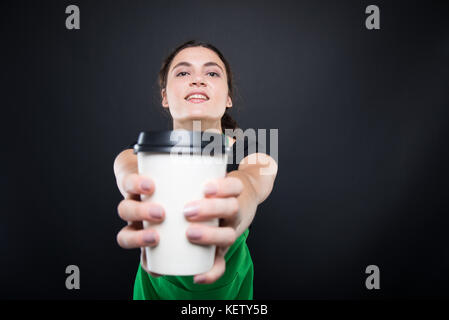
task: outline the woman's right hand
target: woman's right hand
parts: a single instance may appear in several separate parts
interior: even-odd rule
[[[159,236],[156,230],[151,228],[143,229],[143,220],[149,221],[153,223],[161,223],[165,217],[165,213],[163,207],[156,203],[148,201],[144,202],[140,201],[140,195],[151,195],[155,189],[155,185],[153,180],[147,176],[136,174],[138,173],[129,173],[121,176],[117,181],[119,187],[125,194],[125,199],[120,202],[118,206],[118,213],[121,219],[129,223],[117,234],[117,242],[124,249],[141,248],[141,265],[143,269],[154,277],[159,277],[163,275],[146,270],[146,257],[144,247],[155,247],[159,242]]]

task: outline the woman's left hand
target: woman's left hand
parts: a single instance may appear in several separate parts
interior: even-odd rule
[[[205,198],[187,203],[184,209],[185,218],[191,223],[186,233],[188,240],[194,244],[211,245],[216,245],[216,251],[214,265],[208,272],[201,274],[195,275],[194,282],[208,284],[213,283],[217,280],[224,274],[226,266],[224,257],[229,248],[236,241],[236,230],[241,220],[239,206],[238,197],[241,193],[243,189],[243,184],[238,178],[232,177],[226,177],[207,182],[205,190]],[[215,218],[219,218],[219,227],[208,226],[197,222],[209,220]]]

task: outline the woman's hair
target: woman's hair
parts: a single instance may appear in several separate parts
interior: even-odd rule
[[[176,55],[182,50],[186,48],[193,47],[202,47],[207,48],[213,51],[217,54],[224,64],[226,70],[229,94],[232,100],[234,100],[234,92],[233,77],[231,69],[229,64],[220,51],[214,46],[208,43],[203,42],[195,40],[191,40],[182,44],[172,51],[165,59],[162,64],[161,68],[159,72],[159,91],[166,88],[167,82],[167,76],[171,63]],[[234,129],[238,128],[237,122],[228,114],[228,108],[227,108],[221,119],[221,125],[223,133],[225,129]]]

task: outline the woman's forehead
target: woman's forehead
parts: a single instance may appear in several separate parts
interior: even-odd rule
[[[180,51],[174,58],[171,64],[172,66],[176,66],[180,62],[188,62],[192,64],[201,66],[208,62],[214,62],[221,66],[224,71],[224,64],[216,53],[210,49],[202,47],[192,47],[190,48],[186,48]]]

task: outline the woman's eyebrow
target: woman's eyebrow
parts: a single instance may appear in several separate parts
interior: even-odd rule
[[[193,65],[188,62],[180,62],[175,66],[174,66],[172,70],[173,70],[180,66],[185,66],[190,67]],[[223,68],[222,70],[221,66],[214,62],[208,62],[203,65],[204,66],[216,66],[220,68],[223,73]]]

